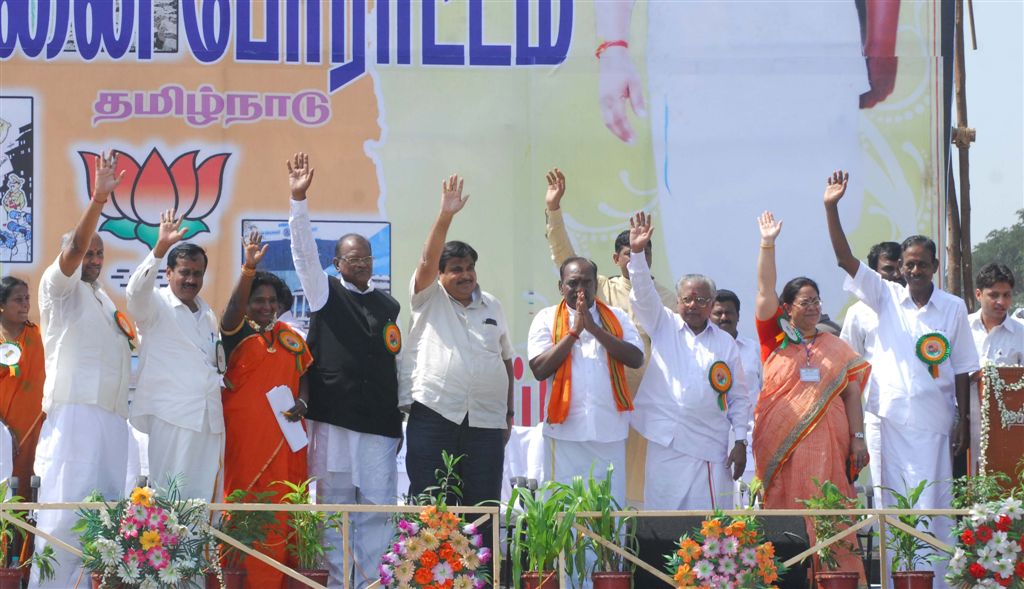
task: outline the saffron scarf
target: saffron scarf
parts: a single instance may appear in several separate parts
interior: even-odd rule
[[[547,422],[555,424],[564,422],[569,412],[572,386],[572,350],[555,373],[547,413]],[[633,411],[632,397],[626,379],[624,365],[608,354],[608,365],[612,392],[618,411]],[[569,313],[564,299],[557,307],[552,328],[552,340],[556,344],[570,334]],[[595,300],[602,327],[617,338],[622,339],[623,329],[618,319],[609,307],[600,301]]]

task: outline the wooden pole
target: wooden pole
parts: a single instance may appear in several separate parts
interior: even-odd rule
[[[973,311],[975,306],[973,280],[971,229],[971,214],[969,168],[969,147],[976,137],[976,131],[968,126],[966,98],[966,87],[964,27],[964,0],[956,0],[955,10],[954,59],[954,84],[957,115],[957,125],[952,131],[952,143],[958,147],[960,202],[960,240],[962,288],[957,294],[963,298],[969,311]]]

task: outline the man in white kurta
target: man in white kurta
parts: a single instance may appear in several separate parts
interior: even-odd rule
[[[979,270],[975,282],[976,288],[975,295],[980,305],[980,309],[968,317],[975,347],[983,364],[989,363],[999,366],[1015,366],[1024,365],[1024,326],[1010,317],[1008,313],[1013,304],[1012,298],[1015,279],[1010,269],[1006,265],[992,263]],[[980,407],[977,382],[971,382],[971,438],[972,460],[977,461],[980,448]]]
[[[116,500],[123,495],[128,456],[128,387],[130,368],[130,348],[128,336],[115,321],[116,308],[98,280],[103,264],[103,243],[94,230],[106,199],[117,184],[114,174],[116,160],[106,158],[96,162],[97,170],[92,199],[74,232],[66,236],[60,255],[43,273],[39,287],[39,303],[46,372],[42,407],[48,416],[42,425],[33,469],[40,478],[39,502],[79,502],[95,490],[107,499]],[[77,535],[70,530],[79,518],[73,510],[39,510],[37,518],[37,527],[75,546],[79,545]],[[35,567],[30,586],[63,589],[75,587],[82,573],[78,559],[56,548],[58,562],[53,580],[40,584]],[[38,535],[35,540],[37,554],[48,543]]]
[[[632,256],[628,267],[634,283],[631,298],[635,318],[651,337],[653,353],[638,394],[633,425],[648,441],[644,508],[656,510],[727,508],[733,505],[733,481],[742,474],[746,461],[746,445],[750,408],[750,401],[739,350],[733,337],[708,320],[714,295],[713,287],[695,277],[681,280],[680,288],[701,287],[709,291],[701,295],[681,295],[678,313],[663,306],[654,288],[646,260],[641,256]],[[731,386],[724,390],[725,404],[720,403],[720,392],[711,387],[711,369],[721,361],[731,373]],[[704,317],[704,324],[696,329],[689,324],[694,312]],[[728,445],[731,429],[735,443],[730,451]]]
[[[630,411],[617,403],[610,373],[610,364],[614,361],[636,369],[643,364],[643,342],[628,316],[623,310],[596,301],[597,274],[596,265],[586,259],[574,257],[562,263],[560,285],[568,318],[569,332],[556,342],[553,336],[561,304],[539,310],[529,329],[527,353],[533,373],[539,379],[553,378],[562,362],[571,362],[571,383],[567,414],[562,418],[553,415],[550,404],[543,430],[546,445],[544,474],[546,479],[567,483],[576,475],[588,476],[592,473],[595,479],[603,479],[612,465],[612,494],[621,505],[625,505],[625,453]],[[621,337],[616,338],[602,323],[599,305],[612,314],[621,328]],[[622,387],[631,395],[623,372]],[[576,317],[581,312],[587,313],[589,317]],[[552,387],[551,398],[559,394]]]
[[[218,492],[218,477],[224,441],[224,426],[218,356],[223,356],[216,317],[208,304],[199,297],[207,262],[205,251],[192,244],[182,244],[167,252],[184,234],[170,211],[163,215],[158,242],[130,278],[127,289],[128,309],[138,324],[142,341],[138,383],[130,415],[132,425],[149,436],[148,455],[151,486],[164,487],[172,478],[180,477],[180,491],[184,497],[212,500]],[[168,287],[156,288],[158,269],[166,254]]]

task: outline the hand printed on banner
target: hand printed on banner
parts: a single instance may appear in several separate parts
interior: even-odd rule
[[[162,154],[154,147],[141,165],[130,155],[121,151],[114,152],[118,159],[118,172],[125,171],[124,179],[111,195],[102,212],[105,219],[98,229],[128,241],[139,241],[152,248],[157,240],[161,212],[173,208],[184,218],[181,228],[187,230],[186,239],[211,230],[203,220],[216,208],[222,194],[225,166],[230,154],[221,153],[210,156],[197,165],[197,150],[178,155],[169,166]],[[90,196],[93,189],[92,185],[98,152],[78,151],[84,165]]]

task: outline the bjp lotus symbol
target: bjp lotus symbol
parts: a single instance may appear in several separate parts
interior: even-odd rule
[[[184,218],[181,227],[187,230],[186,239],[211,230],[203,220],[216,208],[222,193],[225,165],[230,154],[221,153],[210,156],[197,165],[198,151],[190,151],[177,156],[169,166],[163,155],[154,147],[141,165],[130,155],[121,151],[114,151],[118,158],[117,171],[125,170],[125,177],[106,203],[102,212],[104,220],[99,229],[127,241],[137,240],[152,248],[157,242],[161,211],[175,209],[178,215]],[[90,196],[98,153],[78,151],[85,166]]]

